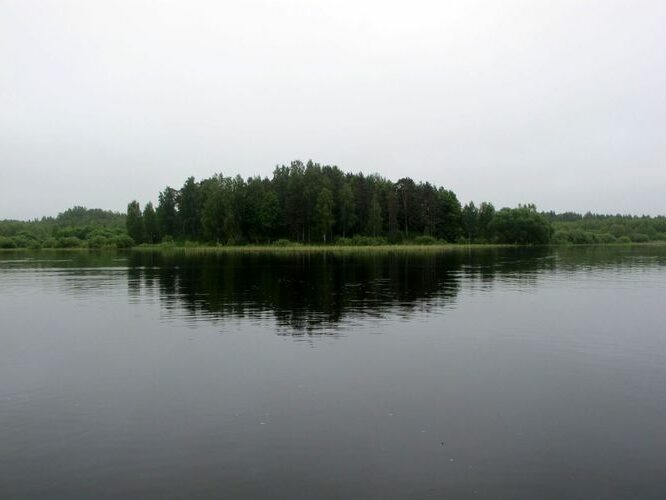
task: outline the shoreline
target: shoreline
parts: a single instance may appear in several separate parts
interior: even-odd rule
[[[410,252],[495,249],[508,248],[548,248],[619,247],[653,247],[666,246],[666,241],[652,241],[650,242],[614,243],[529,245],[477,243],[468,244],[448,243],[426,245],[408,244],[364,245],[310,245],[304,244],[282,245],[218,245],[220,246],[164,244],[142,245],[126,248],[103,247],[99,248],[80,247],[62,248],[1,248],[0,253],[19,252],[97,252],[111,251],[134,252],[176,252],[209,253],[304,253],[379,252],[383,253],[392,252]]]

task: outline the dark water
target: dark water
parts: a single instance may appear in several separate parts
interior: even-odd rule
[[[0,253],[0,498],[494,498],[521,499],[550,498],[666,498],[666,248],[665,247],[505,250],[412,254],[196,256],[137,253]]]

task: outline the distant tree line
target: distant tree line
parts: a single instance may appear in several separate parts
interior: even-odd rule
[[[393,181],[374,175],[344,173],[337,167],[296,161],[276,167],[271,177],[227,177],[220,174],[198,181],[190,176],[179,190],[168,186],[158,194],[156,206],[151,201],[142,206],[136,201],[129,202],[126,214],[77,206],[58,215],[30,221],[0,220],[0,248],[124,248],[143,243],[192,242],[198,244],[286,244],[290,242],[319,244],[366,245],[401,243],[431,244],[436,242],[535,244],[597,244],[666,241],[666,217],[540,212],[531,204],[497,210],[490,202],[461,204],[453,191],[425,182],[416,182],[408,177]]]
[[[545,216],[552,224],[555,230],[553,239],[553,243],[564,244],[628,243],[632,242],[636,243],[652,241],[666,241],[666,216],[656,216],[610,215],[594,214],[589,212],[583,215],[572,212],[567,212],[558,214],[554,212],[546,212]]]
[[[128,234],[138,243],[155,243],[167,240],[175,240],[224,244],[262,244],[287,240],[303,243],[373,244],[410,241],[424,243],[441,241],[460,242],[549,243],[553,232],[551,223],[531,205],[497,211],[491,203],[483,202],[478,208],[472,203],[462,207],[454,192],[427,182],[416,182],[407,176],[394,182],[377,175],[343,173],[338,167],[293,161],[290,165],[276,167],[271,178],[251,177],[246,180],[239,176],[227,177],[221,174],[199,181],[190,176],[179,190],[168,186],[159,193],[156,207],[150,201],[142,207],[137,201],[130,202],[127,211],[126,225]]]
[[[78,248],[82,247],[95,248],[111,247],[116,248],[124,248],[132,246],[134,242],[126,233],[125,214],[99,209],[92,209],[76,206],[61,213],[56,217],[46,217],[29,221],[5,220],[0,221],[0,248],[10,249],[15,248]]]

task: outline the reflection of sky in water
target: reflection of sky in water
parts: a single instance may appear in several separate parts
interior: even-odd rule
[[[130,304],[158,303],[162,311],[161,321],[181,321],[194,327],[201,322],[214,323],[245,318],[257,324],[273,323],[280,334],[336,334],[343,330],[352,331],[367,323],[387,319],[408,320],[428,315],[440,315],[455,307],[460,295],[482,293],[499,286],[503,290],[530,294],[536,289],[554,288],[602,290],[606,287],[663,289],[666,250],[659,247],[579,247],[551,249],[500,249],[434,253],[327,256],[293,255],[246,256],[235,254],[192,256],[185,254],[135,253],[131,254],[79,253],[69,257],[40,255],[25,258],[22,253],[13,253],[0,260],[0,273],[6,292],[31,294],[37,286],[41,292],[67,294],[82,300],[128,300]]]
[[[32,261],[17,253],[1,253],[0,274],[0,496],[19,498],[177,497],[284,498],[466,498],[666,498],[663,469],[666,458],[666,340],[663,309],[666,299],[666,247],[580,248],[454,252],[439,255],[305,258],[241,257],[106,253],[39,253]]]

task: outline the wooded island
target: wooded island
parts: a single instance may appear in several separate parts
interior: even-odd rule
[[[416,182],[407,176],[394,182],[376,174],[370,175],[345,173],[335,166],[323,166],[318,163],[295,161],[275,168],[271,177],[227,177],[220,174],[198,181],[190,176],[179,190],[168,186],[158,193],[157,204],[129,202],[126,214],[76,207],[52,218],[30,221],[0,221],[0,248],[128,247],[143,244],[258,245],[325,244],[365,246],[407,243],[421,245],[442,243],[561,244],[625,243],[666,240],[666,217],[538,212],[533,203],[498,210],[489,202],[461,204],[454,191],[425,182]]]

